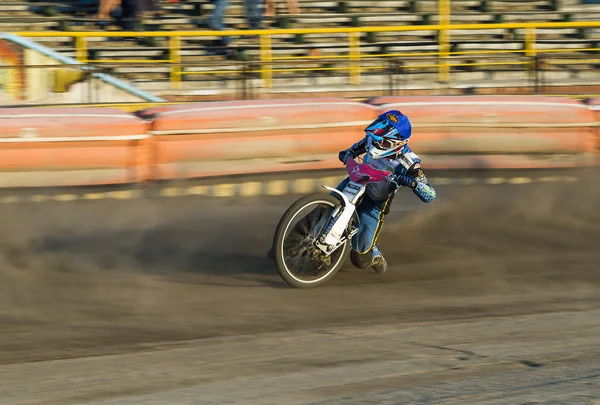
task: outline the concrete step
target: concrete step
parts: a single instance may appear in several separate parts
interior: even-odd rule
[[[32,31],[47,31],[51,29],[55,29],[58,27],[58,23],[53,21],[43,22],[34,22],[36,23],[22,22],[20,23],[15,20],[11,22],[0,22],[0,31],[7,32]]]
[[[523,2],[500,2],[494,1],[493,4],[511,4],[503,18],[507,21],[559,21],[563,19],[565,14],[571,14],[570,20],[587,20],[597,18],[593,16],[586,16],[589,12],[593,12],[593,8],[588,7],[584,8],[566,8],[559,13],[539,12],[534,9],[519,13],[514,11],[520,8]],[[364,11],[358,14],[365,25],[394,25],[400,22],[406,23],[421,21],[426,11],[422,10],[418,13],[404,13],[398,11],[405,2],[388,2],[392,4],[399,4],[395,11],[383,14],[379,12],[370,14]],[[159,24],[168,29],[194,29],[198,28],[199,19],[195,17],[167,17],[161,18],[153,18],[145,20],[148,24]],[[489,13],[455,11],[452,17],[453,23],[484,22],[492,21],[494,14],[498,14],[497,10]],[[299,27],[306,26],[310,27],[316,24],[323,26],[323,12],[313,14],[305,12],[297,17],[294,26]],[[352,14],[339,14],[328,12],[326,25],[337,26],[346,26],[352,18]],[[225,21],[228,26],[244,28],[245,24],[244,10],[240,9],[240,14],[228,13]],[[437,9],[429,10],[431,23],[437,22]],[[528,1],[527,6],[546,3],[544,1]],[[423,2],[418,4],[435,4],[435,2]],[[371,2],[371,6],[365,8],[370,10],[372,5],[380,2]],[[47,20],[54,21],[59,18],[54,17]],[[367,2],[358,2],[364,6]],[[600,12],[600,5],[596,11]]]
[[[516,13],[512,12],[505,13],[500,14],[504,23],[532,22],[563,22],[565,13],[561,12],[520,12]]]
[[[487,83],[498,86],[505,82],[518,81],[526,85],[532,85],[533,81],[528,72],[497,71],[492,73],[470,72],[459,72],[452,75],[451,85],[465,84],[480,87]],[[322,76],[316,75],[310,77],[295,78],[285,77],[273,77],[273,89],[266,90],[270,92],[287,88],[308,89],[317,87],[323,92],[327,87],[336,90],[349,86],[348,77],[341,75],[330,74]],[[226,90],[235,90],[239,88],[239,83],[234,80],[223,80],[218,78],[199,80],[185,80],[185,89],[189,91],[201,90],[205,91]],[[590,83],[589,76],[573,74],[566,72],[557,72],[551,74],[547,74],[545,78],[546,84],[584,84],[581,80],[586,80],[588,84],[600,83],[598,76]],[[407,88],[417,85],[436,86],[437,73],[416,73],[407,75],[405,83]],[[150,82],[146,80],[136,80],[135,84],[144,90],[155,91],[167,90],[171,86],[166,80]],[[372,75],[364,75],[361,79],[361,86],[351,86],[357,88],[363,86],[386,85],[387,75],[374,74]],[[249,80],[255,88],[263,87],[260,79]]]
[[[96,52],[99,59],[121,59],[125,60],[159,58],[169,50],[166,46],[153,48],[131,47],[122,48],[122,44],[117,44],[113,47],[107,47],[105,42],[100,42],[102,47],[88,46]],[[486,54],[486,51],[495,50],[522,50],[524,45],[522,41],[471,41],[458,42],[459,46],[458,51],[481,51],[481,54],[462,55],[461,58],[498,58],[503,57],[512,58],[515,54]],[[361,51],[363,58],[368,58],[369,54],[380,54],[385,46],[385,53],[411,53],[434,52],[439,48],[437,42],[429,41],[416,41],[411,43],[407,42],[400,44],[380,42],[372,44],[362,44]],[[182,49],[181,54],[184,61],[203,60],[223,61],[224,64],[231,63],[222,57],[207,54],[208,48],[201,46],[187,46]],[[573,49],[589,48],[595,44],[593,42],[577,40],[567,41],[563,40],[557,41],[547,40],[549,41],[539,41],[537,48],[541,53],[545,49],[554,49],[558,48]],[[349,52],[348,46],[339,42],[311,44],[310,48],[319,50],[324,57],[341,55],[346,56]],[[302,56],[307,55],[308,46],[291,44],[279,47],[275,46],[272,52],[273,57],[281,57]],[[258,60],[260,56],[260,51],[258,47],[246,47],[246,53],[252,58]],[[71,47],[56,49],[65,53],[74,54]],[[589,58],[593,56],[588,53],[580,53],[579,58]]]
[[[575,13],[584,15],[588,13],[596,13],[600,12],[600,5],[587,4],[583,5],[577,4],[579,5],[573,5],[566,7],[565,7],[560,10],[566,13]]]
[[[475,88],[485,92],[500,88],[506,88],[525,87],[531,89],[534,83],[529,79],[511,80],[494,80],[455,82],[445,85],[437,84],[435,74],[427,77],[423,76],[423,80],[407,81],[396,86],[396,94],[409,94],[415,92],[430,94],[463,94],[465,88]],[[346,84],[340,85],[328,86],[326,82],[320,83],[316,81],[309,86],[283,86],[270,89],[262,89],[255,87],[254,91],[259,98],[261,94],[283,97],[302,95],[309,97],[314,93],[322,94],[327,93],[333,95],[338,94],[342,96],[353,94],[375,93],[380,92],[387,95],[389,90],[383,78],[359,86]],[[156,83],[156,86],[146,88],[146,90],[151,91],[160,96],[166,97],[189,96],[207,97],[211,99],[220,99],[224,97],[237,98],[241,96],[238,88],[216,89],[205,89],[200,85],[196,88],[186,88],[181,90],[171,89],[168,83]],[[589,80],[571,79],[572,80],[548,84],[545,88],[553,87],[559,89],[564,86],[581,86],[594,85]]]
[[[478,66],[475,71],[469,71],[463,66],[452,66],[452,77],[460,77],[466,75],[494,75],[498,73],[516,75],[528,73],[524,65],[490,65],[488,66]],[[196,72],[205,73],[202,75],[188,75],[186,81],[207,80],[212,77],[238,76],[240,66],[220,66],[209,67],[203,66],[182,68],[184,72]],[[302,71],[294,71],[299,65],[290,63],[276,66],[275,77],[286,77],[305,78],[315,75],[328,75],[332,72],[324,71],[316,71],[323,65],[316,63],[301,66]],[[141,79],[147,77],[167,76],[170,71],[168,66],[163,65],[158,67],[119,67],[115,71],[130,78]],[[556,77],[562,74],[574,75],[580,72],[598,73],[594,64],[584,65],[567,63],[549,67],[543,69],[547,74]],[[384,60],[380,62],[363,63],[363,74],[376,73],[385,69],[387,64]],[[437,67],[430,67],[426,68],[408,68],[404,71],[414,74],[420,74],[424,72],[437,73]],[[428,62],[420,62],[407,60],[406,65],[416,67]],[[348,68],[347,63],[333,63],[332,67]],[[374,70],[367,70],[369,66],[378,68]],[[304,69],[316,69],[312,73]],[[486,62],[483,58],[479,63]],[[600,81],[600,75],[596,78]]]
[[[4,14],[5,13],[27,12],[29,11],[29,6],[26,4],[16,3],[18,4],[7,3],[4,3],[0,4],[0,13]]]
[[[170,67],[161,67],[155,65],[150,69],[147,67],[121,67],[114,70],[116,73],[127,74],[145,74],[150,73],[149,70],[151,70],[151,73],[158,74],[170,74]]]
[[[583,12],[575,13],[571,14],[571,21],[600,21],[600,9],[594,11],[591,10],[587,12]],[[568,14],[570,13],[566,13],[564,14]]]
[[[358,16],[363,25],[396,25],[411,22],[416,23],[421,22],[426,15],[432,25],[439,21],[437,13],[430,14],[422,13],[401,13],[395,12],[382,15],[378,13],[370,14],[365,13],[345,14],[327,13],[327,24],[345,26],[349,24],[353,16]],[[530,11],[526,12],[509,12],[500,14],[504,22],[530,22],[535,21],[560,22],[565,19],[566,12],[559,12]],[[452,23],[457,24],[494,22],[495,13],[463,12],[454,12],[451,17]],[[170,27],[181,25],[197,26],[201,19],[185,17],[173,17],[171,18],[155,18],[143,20],[148,24],[159,24],[163,27]],[[302,27],[317,24],[323,25],[323,13],[312,14],[304,13],[294,19],[294,27]],[[230,15],[224,18],[225,26],[243,26],[247,23],[243,14],[235,16]],[[570,14],[570,19],[574,21],[592,19],[584,13]]]
[[[536,49],[540,50],[547,49],[574,49],[589,48],[594,45],[592,41],[580,40],[541,40],[536,43]]]

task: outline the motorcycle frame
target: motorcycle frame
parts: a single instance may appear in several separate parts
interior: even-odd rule
[[[342,192],[335,188],[324,186],[323,187],[332,192],[336,193],[342,201],[342,213],[334,211],[330,217],[334,219],[333,225],[320,239],[325,246],[318,246],[326,253],[332,252],[347,239],[344,235],[349,223],[356,213],[356,203],[360,201],[366,190],[366,186],[350,181],[346,186]],[[354,190],[353,192],[347,192],[348,188]],[[335,246],[334,249],[327,248],[330,246]],[[353,198],[351,200],[349,196]]]
[[[328,256],[358,232],[358,227],[346,232],[350,222],[354,217],[358,225],[357,206],[361,201],[366,191],[367,185],[372,181],[380,181],[385,178],[389,178],[390,174],[381,170],[373,168],[366,164],[361,164],[353,159],[348,161],[346,167],[349,174],[349,180],[344,189],[340,191],[336,188],[323,185],[321,186],[333,193],[336,197],[341,202],[341,206],[336,208],[331,214],[315,242],[316,246]],[[340,208],[342,211],[340,215]]]

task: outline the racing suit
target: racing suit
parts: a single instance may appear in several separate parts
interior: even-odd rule
[[[358,232],[352,240],[351,260],[354,266],[365,270],[372,264],[375,257],[381,254],[377,246],[378,237],[384,222],[384,218],[389,212],[391,203],[396,193],[399,184],[387,180],[377,183],[369,183],[365,195],[361,203],[357,208],[360,223]],[[429,184],[421,168],[421,160],[411,149],[408,145],[404,145],[398,153],[390,157],[375,159],[371,158],[369,154],[365,154],[364,161],[376,169],[387,171],[394,174],[395,179],[416,179],[416,187],[413,191],[421,201],[428,203],[434,201],[436,197],[435,189]],[[366,137],[345,151],[340,152],[340,161],[344,153],[354,157],[358,156],[366,152]],[[337,190],[343,190],[349,181],[349,176],[338,185]]]

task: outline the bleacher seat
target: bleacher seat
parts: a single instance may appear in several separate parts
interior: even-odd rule
[[[279,11],[283,17],[265,21],[265,28],[275,28],[290,24],[294,27],[320,28],[324,27],[417,25],[438,23],[437,0],[351,0],[343,1],[299,0],[302,13],[296,16],[286,15],[281,3]],[[600,20],[600,6],[581,5],[579,0],[452,0],[452,24],[504,22]],[[97,8],[97,0],[71,0],[49,1],[3,0],[0,4],[0,27],[6,31],[37,31],[60,30],[79,31],[120,30],[113,22],[103,27],[91,18]],[[382,32],[362,37],[361,52],[366,67],[380,65],[385,62],[368,62],[369,56],[385,53],[416,54],[422,52],[434,52],[438,50],[437,31]],[[489,50],[523,49],[523,31],[494,29],[476,31],[459,29],[450,32],[454,50],[482,53],[465,55],[456,60],[460,63],[493,59],[484,53]],[[206,19],[210,14],[213,6],[205,0],[187,0],[178,4],[162,2],[160,15],[142,19],[143,29],[168,31],[206,29]],[[277,35],[273,37],[272,53],[275,58],[303,56],[310,50],[317,50],[324,56],[348,55],[347,34],[324,34],[304,35]],[[90,57],[117,60],[138,59],[159,60],[168,57],[168,40],[164,38],[134,42],[101,38],[89,38]],[[576,49],[596,47],[600,40],[600,30],[586,30],[574,29],[550,30],[540,29],[537,33],[537,50],[542,51],[559,47]],[[185,71],[207,71],[206,63],[220,64],[219,71],[233,70],[227,68],[232,62],[230,58],[210,52],[217,36],[188,38],[182,40],[182,61],[190,65]],[[452,82],[459,84],[478,81],[527,80],[527,72],[519,65],[494,65],[473,70],[462,67],[453,68]],[[152,64],[152,69],[142,66],[126,66],[114,68],[114,75],[136,82],[143,88],[168,88],[168,66]],[[235,85],[222,81],[233,75],[224,73],[217,75],[185,75],[186,89],[197,87],[204,89]],[[246,29],[243,0],[231,0],[224,23],[230,28]],[[75,56],[72,38],[59,36],[34,39],[68,56]],[[437,82],[437,75],[435,67],[406,73],[407,81],[421,85]],[[241,48],[232,57],[259,58],[260,50],[257,39],[237,40]],[[548,70],[558,78],[563,74],[555,67],[560,66],[563,72],[579,70],[586,72],[598,66],[594,63],[569,66],[567,61],[550,56],[563,64],[549,64]],[[308,83],[312,80],[303,73],[289,72],[274,75],[275,84]],[[312,69],[324,66],[333,67],[348,67],[348,60],[322,62],[314,61],[305,66]],[[382,83],[375,71],[365,70],[363,83]],[[317,74],[329,77],[328,83],[342,82],[346,74],[328,72]],[[589,57],[589,53],[573,52],[573,57]],[[297,62],[291,61],[277,68],[298,66]],[[517,60],[520,56],[510,55],[505,57]],[[568,79],[578,75],[569,74]]]

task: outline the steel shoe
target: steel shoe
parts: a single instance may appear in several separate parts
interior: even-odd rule
[[[376,273],[378,274],[382,274],[386,273],[387,269],[387,263],[385,259],[382,254],[377,247],[375,247],[374,252],[373,260],[371,266]]]

